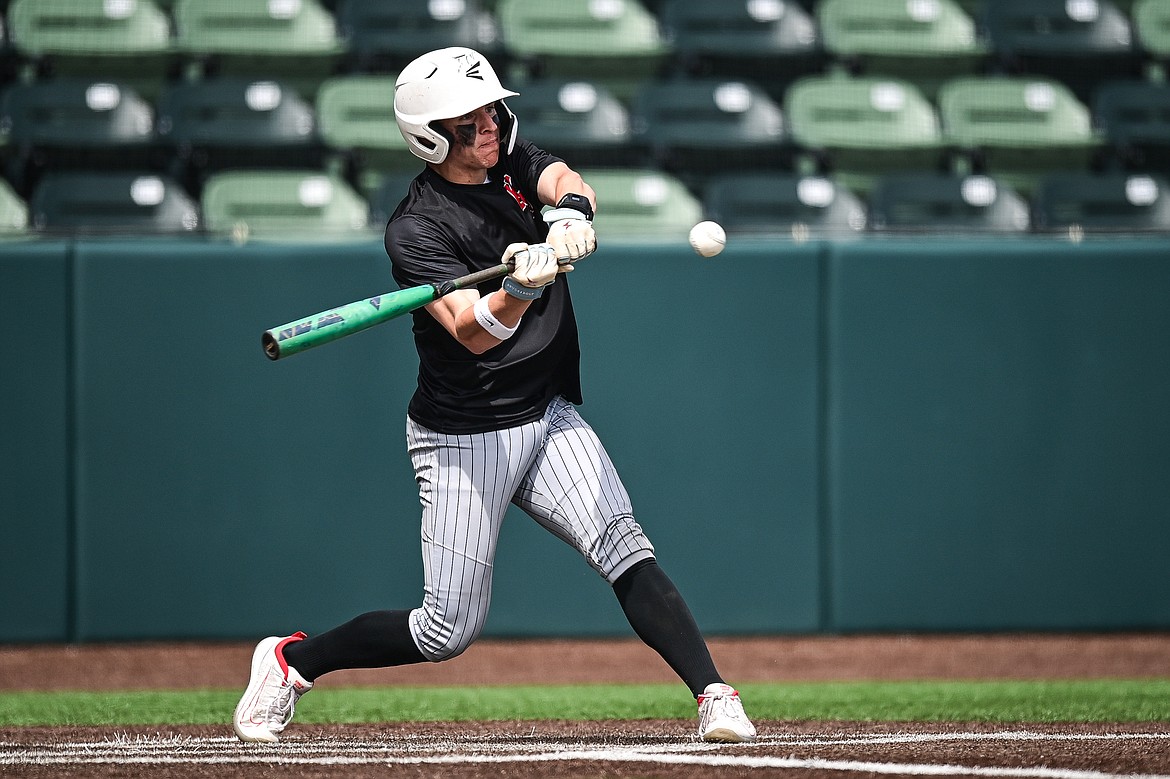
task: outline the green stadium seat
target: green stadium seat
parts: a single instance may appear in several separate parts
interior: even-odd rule
[[[1124,82],[1112,82],[1101,87],[1094,96],[1093,111],[1095,121],[1107,138],[1120,164],[1127,169],[1156,171],[1170,176],[1170,89],[1164,84],[1141,81]]]
[[[154,117],[152,107],[134,91],[122,84],[71,79],[12,84],[0,97],[0,147],[4,152],[9,178],[23,195],[27,195],[36,179],[43,171],[61,169],[101,169],[151,166],[158,154],[154,133]]]
[[[635,94],[631,107],[634,140],[651,151],[653,165],[671,173],[696,189],[709,177],[727,172],[783,168],[792,164],[792,149],[786,142],[782,110],[764,91],[752,82],[710,79],[680,79],[650,82]]]
[[[867,222],[865,205],[856,195],[827,178],[816,176],[803,176],[745,173],[714,178],[703,191],[703,202],[707,217],[721,224],[729,234],[783,234],[798,238],[841,236],[855,235],[864,230]]]
[[[579,80],[541,79],[519,85],[519,95],[507,99],[508,106],[518,116],[518,134],[539,146],[563,158],[576,167],[621,167],[645,164],[646,152],[634,143],[629,112],[625,105],[602,84]]]
[[[30,202],[32,224],[37,230],[76,233],[183,233],[195,230],[199,225],[198,206],[177,183],[168,177],[149,172],[70,172],[47,174],[39,183]]]
[[[789,91],[784,106],[790,137],[812,154],[799,166],[805,174],[817,169],[831,172],[836,180],[853,191],[865,194],[879,175],[897,170],[937,170],[945,166],[947,157],[936,112],[920,91],[908,82],[893,79],[863,78],[811,77],[796,82]]]
[[[9,32],[11,42],[16,51],[41,71],[40,76],[68,76],[121,81],[131,85],[142,95],[152,99],[170,75],[177,60],[172,44],[170,23],[166,13],[150,0],[14,0],[8,12]]]
[[[815,19],[798,4],[785,0],[735,0],[731,2],[712,2],[708,0],[664,0],[658,14],[665,38],[669,41],[681,70],[694,77],[736,78],[753,81],[780,102],[788,85],[798,78],[820,72],[827,61]]]
[[[821,27],[825,48],[846,70],[855,75],[896,78],[911,82],[928,97],[932,98],[943,81],[962,75],[971,75],[980,71],[988,55],[987,46],[978,38],[976,24],[954,0],[825,0],[817,7],[817,18]]]
[[[1033,195],[1034,227],[1040,231],[1129,232],[1170,232],[1170,185],[1165,177],[1145,174],[1112,173],[1101,175],[1082,172],[1064,172],[1050,175],[1041,180]]]
[[[984,12],[984,23],[1003,72],[1010,75],[1040,75],[1059,81],[1070,88],[1083,103],[1089,101],[1094,90],[1104,81],[1139,77],[1142,72],[1141,56],[1134,46],[1129,18],[1109,0],[1071,0],[1067,3],[1048,0],[987,0]]]
[[[656,18],[636,0],[499,0],[496,11],[501,25],[505,52],[533,77],[554,77],[600,81],[621,98],[627,99],[645,79],[656,76],[671,52],[661,35]]]
[[[417,0],[341,0],[337,7],[336,17],[340,36],[347,42],[351,69],[365,71],[399,70],[416,57],[429,51],[450,46],[463,46],[472,48],[494,60],[498,59],[502,49],[501,33],[496,19],[475,0],[456,0],[424,2]]]
[[[681,181],[668,174],[653,169],[613,168],[597,168],[578,171],[596,192],[598,208],[594,226],[602,240],[614,237],[637,239],[674,239],[685,240],[691,227],[702,219],[702,204]]]
[[[338,39],[335,18],[318,0],[176,0],[173,11],[176,28],[176,44],[193,66],[191,75],[207,77],[233,75],[256,79],[278,80],[292,86],[308,99],[312,99],[319,84],[340,66],[346,46]]]
[[[993,175],[1027,196],[1039,177],[1052,171],[1086,169],[1094,165],[1103,146],[1102,139],[1092,126],[1089,111],[1065,86],[1050,79],[1038,78],[989,77],[957,79],[943,86],[939,96],[939,108],[946,138],[965,154],[958,167]]]
[[[421,168],[422,162],[411,153],[399,130],[394,116],[393,99],[396,76],[361,75],[335,76],[322,84],[317,94],[316,111],[319,135],[324,143],[339,157],[340,167],[357,180],[362,193],[368,195],[378,188],[382,176],[391,171],[409,170],[413,177]]]
[[[324,163],[325,150],[318,137],[314,109],[286,84],[270,81],[254,81],[242,78],[222,78],[213,80],[179,83],[164,92],[158,105],[157,136],[173,152],[173,171],[191,191],[198,191],[200,181],[209,173],[233,167],[318,167]]]
[[[1166,74],[1166,67],[1170,62],[1170,4],[1163,0],[1136,0],[1131,11],[1132,24],[1136,34],[1137,46],[1151,61],[1153,68],[1152,75],[1164,81]]]
[[[319,172],[296,170],[234,170],[213,174],[206,182],[201,195],[202,209],[207,230],[217,233],[232,233],[238,237],[247,236],[303,241],[314,237],[326,240],[350,238],[369,229],[369,210],[367,202],[340,176]]]
[[[19,196],[7,181],[0,179],[0,238],[24,234],[29,226],[29,211],[27,203]]]
[[[913,232],[954,233],[969,232],[1020,233],[1028,230],[1030,222],[1028,202],[1009,187],[983,175],[958,176],[946,174],[918,173],[894,173],[879,178],[868,198],[871,229],[878,232]]]

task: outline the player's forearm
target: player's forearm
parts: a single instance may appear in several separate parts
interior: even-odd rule
[[[474,306],[467,306],[456,319],[456,339],[474,354],[481,354],[505,340],[494,335],[483,326],[475,315]],[[516,328],[532,301],[518,299],[508,294],[501,289],[486,296],[488,309],[499,323],[509,328]]]

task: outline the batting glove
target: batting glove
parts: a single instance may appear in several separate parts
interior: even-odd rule
[[[596,237],[591,222],[593,215],[592,207],[587,198],[581,195],[567,194],[561,198],[556,207],[545,214],[543,219],[550,225],[547,237],[548,243],[553,246],[559,260],[565,264],[586,257],[596,249]]]
[[[533,299],[541,295],[544,287],[553,282],[559,272],[571,270],[571,266],[563,267],[558,264],[556,253],[548,243],[534,244],[515,243],[509,245],[505,251],[501,261],[512,266],[512,272],[505,279],[504,290],[513,296],[528,299]]]

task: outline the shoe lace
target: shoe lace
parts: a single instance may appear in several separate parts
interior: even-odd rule
[[[713,695],[705,696],[703,715],[703,724],[705,725],[713,720],[725,717],[736,720],[741,720],[747,718],[737,694],[728,694],[726,695]]]
[[[283,682],[267,707],[266,720],[270,725],[282,728],[288,724],[292,719],[296,702],[299,696],[298,691],[292,683]]]

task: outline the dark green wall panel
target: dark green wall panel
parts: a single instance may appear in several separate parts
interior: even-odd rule
[[[80,634],[85,639],[251,635],[296,629],[319,630],[354,613],[391,604],[412,605],[421,598],[417,500],[403,443],[406,400],[415,380],[413,349],[407,327],[386,326],[274,364],[263,356],[258,337],[264,329],[322,309],[394,287],[384,255],[378,244],[234,247],[230,244],[94,242],[78,247],[78,318],[85,323],[78,341],[78,473]]]
[[[69,566],[68,344],[69,310],[67,245],[60,243],[0,242],[0,376],[0,610],[0,640],[59,641],[69,638]]]
[[[903,242],[844,243],[833,248],[830,277],[829,364],[831,628],[842,630],[956,630],[1163,627],[1170,623],[1170,581],[1163,572],[1170,547],[1170,419],[1166,398],[1170,398],[1170,246],[1165,242]]]
[[[698,260],[685,245],[607,245],[571,276],[584,345],[585,415],[601,434],[632,495],[637,516],[708,634],[890,630],[1170,628],[1170,585],[1162,572],[1170,547],[1170,367],[1170,243],[1163,241],[1060,242],[1028,239],[987,241],[866,241],[838,244],[736,241],[716,260]],[[275,364],[262,357],[258,335],[269,326],[394,287],[379,240],[343,245],[121,240],[6,244],[0,250],[0,303],[9,323],[36,323],[0,344],[0,520],[6,561],[0,565],[0,641],[250,637],[300,628],[314,633],[368,609],[414,607],[421,599],[417,496],[404,444],[405,407],[418,369],[407,321],[391,323]],[[489,635],[629,635],[629,629],[607,586],[565,547],[513,509],[502,533]]]

